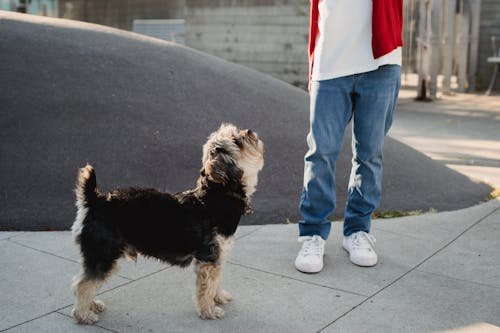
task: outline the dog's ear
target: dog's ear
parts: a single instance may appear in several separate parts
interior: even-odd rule
[[[222,185],[226,185],[231,182],[240,182],[243,172],[236,164],[234,160],[227,151],[222,148],[218,148],[211,149],[210,155],[205,164],[202,172],[204,172],[209,180],[217,183],[221,183]]]

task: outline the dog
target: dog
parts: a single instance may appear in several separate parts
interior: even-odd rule
[[[250,198],[256,189],[259,171],[264,167],[263,143],[255,132],[248,130],[240,130],[232,124],[222,124],[218,130],[210,135],[203,147],[202,165],[196,188],[174,194],[165,193],[152,189],[131,188],[115,190],[105,194],[98,192],[95,171],[90,164],[79,170],[76,183],[76,197],[77,215],[72,228],[72,234],[82,256],[82,265],[80,273],[74,277],[72,287],[76,300],[72,314],[79,324],[92,324],[99,320],[98,315],[105,307],[102,301],[94,299],[96,292],[117,268],[118,259],[125,257],[136,259],[138,255],[155,258],[165,263],[187,268],[194,260],[196,279],[196,296],[198,315],[204,319],[223,318],[224,312],[218,305],[229,302],[233,297],[221,287],[221,271],[224,258],[231,246],[241,216],[250,212]]]

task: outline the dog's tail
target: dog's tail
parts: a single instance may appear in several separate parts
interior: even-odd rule
[[[79,173],[77,177],[76,184],[76,190],[75,190],[77,201],[77,205],[81,207],[89,207],[97,200],[99,193],[97,189],[96,179],[96,175],[93,168],[89,163],[83,168],[79,169]]]

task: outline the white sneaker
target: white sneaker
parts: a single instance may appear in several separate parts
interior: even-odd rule
[[[350,254],[349,258],[351,262],[359,266],[364,266],[368,267],[377,265],[378,258],[376,253],[373,248],[376,240],[373,236],[365,232],[361,231],[353,234],[343,239],[343,248]]]
[[[297,256],[295,261],[295,265],[296,269],[302,272],[307,273],[316,273],[321,271],[323,267],[323,259],[325,248],[325,241],[318,234],[313,236],[302,236],[298,238],[298,241],[302,243],[302,247]]]

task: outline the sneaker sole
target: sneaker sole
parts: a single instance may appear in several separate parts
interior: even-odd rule
[[[343,244],[343,248],[349,255],[349,260],[354,264],[361,267],[372,267],[378,264],[378,258],[379,257],[375,258],[375,261],[371,260],[361,261],[356,261],[351,258],[349,250]]]
[[[298,268],[296,264],[294,264],[294,268],[295,267],[297,271],[302,272],[300,273],[314,274],[318,273],[322,271],[324,267],[324,264],[322,264],[320,268],[317,270],[310,271],[306,270],[301,270],[303,269]],[[323,260],[325,256],[326,255],[323,255]]]
[[[302,270],[298,268],[295,265],[296,270],[302,273],[310,274],[314,274],[318,273],[322,271],[323,267],[320,267],[322,268],[316,271],[310,271]]]

